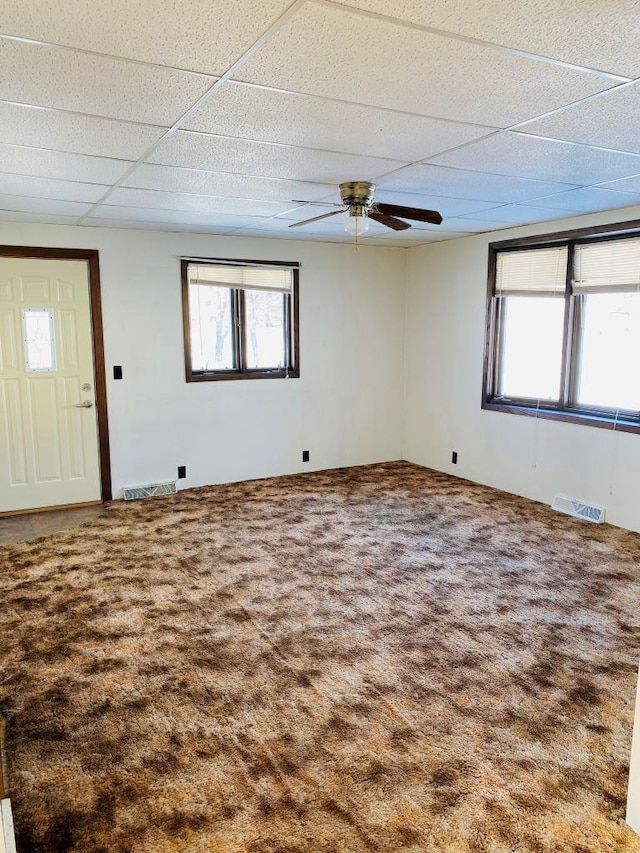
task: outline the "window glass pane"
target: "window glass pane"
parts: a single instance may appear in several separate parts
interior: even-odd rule
[[[578,404],[617,409],[640,410],[640,318],[640,294],[636,292],[629,293],[593,294],[584,297],[582,316],[582,341],[577,392]]]
[[[528,297],[510,296],[503,299],[502,323],[503,344],[501,350],[500,381],[499,396],[558,401],[560,389],[565,300],[557,297]]]
[[[189,284],[189,296],[192,370],[196,371],[233,369],[235,367],[232,318],[232,289],[205,285]]]
[[[256,368],[276,368],[285,366],[285,298],[282,293],[252,290],[244,290],[245,302],[246,326],[245,332],[247,367],[251,369]]]
[[[25,362],[26,370],[30,372],[43,371],[55,371],[56,367],[53,311],[46,309],[23,309],[23,328],[25,351]]]

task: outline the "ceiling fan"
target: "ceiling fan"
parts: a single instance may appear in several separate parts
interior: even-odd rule
[[[365,181],[352,181],[339,184],[342,204],[323,202],[307,202],[296,200],[300,203],[333,206],[337,209],[300,222],[294,223],[288,227],[300,227],[344,212],[348,213],[345,223],[345,230],[357,238],[368,230],[369,218],[396,231],[409,229],[411,224],[398,217],[438,225],[442,222],[442,216],[436,211],[385,203],[374,203],[373,198],[376,187],[373,183]]]

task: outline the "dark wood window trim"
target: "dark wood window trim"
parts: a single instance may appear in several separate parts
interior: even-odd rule
[[[299,331],[299,267],[297,262],[281,262],[238,259],[185,258],[181,260],[181,275],[185,368],[186,382],[195,382],[299,378],[300,374]],[[244,296],[243,291],[234,291],[232,306],[235,339],[234,350],[239,356],[240,363],[237,369],[220,371],[196,371],[192,370],[188,268],[190,263],[200,263],[245,265],[249,267],[268,266],[272,267],[277,266],[291,268],[293,280],[291,293],[282,295],[286,301],[285,320],[285,353],[288,367],[269,370],[259,369],[247,369],[243,365],[244,342],[243,338]]]
[[[487,299],[482,405],[482,409],[625,432],[640,433],[640,413],[620,411],[617,415],[610,410],[585,407],[571,402],[575,398],[576,368],[580,338],[575,332],[578,325],[581,300],[571,295],[572,268],[575,245],[640,236],[640,219],[623,222],[489,243]],[[494,395],[494,389],[498,387],[499,319],[499,301],[495,297],[497,255],[501,252],[548,248],[563,245],[568,246],[568,260],[565,295],[565,326],[563,350],[560,401],[538,405],[537,401],[499,398]]]
[[[98,250],[53,248],[16,246],[0,245],[0,256],[6,257],[62,260],[85,260],[88,265],[89,292],[94,364],[94,374],[96,398],[102,501],[106,502],[112,500],[112,489],[108,419],[106,373],[104,352],[99,255]]]

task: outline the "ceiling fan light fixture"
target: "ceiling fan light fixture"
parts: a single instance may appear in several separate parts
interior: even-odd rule
[[[342,206],[331,202],[312,202],[296,201],[295,204],[316,204],[335,208],[329,212],[298,222],[293,223],[288,227],[295,228],[320,221],[339,214],[347,214],[343,224],[346,232],[355,237],[355,247],[357,251],[359,237],[369,230],[369,221],[372,220],[394,231],[403,231],[412,227],[407,219],[438,225],[442,223],[442,215],[436,211],[382,202],[374,202],[375,184],[367,181],[342,182],[339,186]]]
[[[349,209],[347,218],[345,220],[344,226],[347,233],[357,237],[367,232],[369,227],[369,220],[364,206],[358,205],[352,205]]]

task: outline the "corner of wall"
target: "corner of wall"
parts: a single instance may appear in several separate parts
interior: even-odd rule
[[[407,410],[408,391],[407,387],[408,367],[408,332],[409,310],[410,268],[411,253],[416,247],[409,247],[405,250],[404,261],[404,311],[403,334],[402,375],[402,401],[401,424],[401,457],[403,460],[407,459],[406,440]]]

